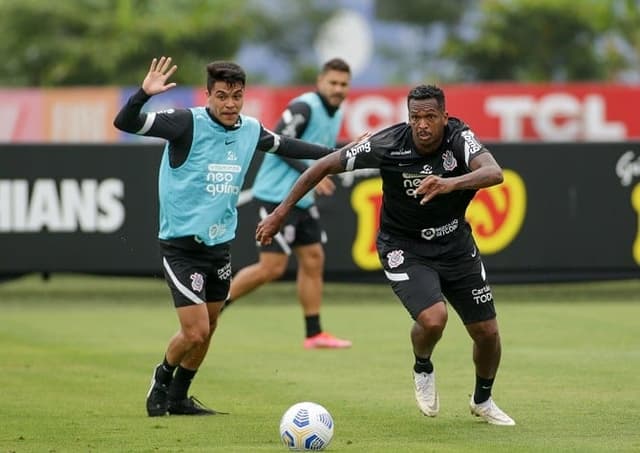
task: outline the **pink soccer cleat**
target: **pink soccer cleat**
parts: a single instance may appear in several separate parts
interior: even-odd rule
[[[338,338],[326,332],[322,332],[314,336],[305,339],[303,345],[305,349],[313,349],[328,348],[335,349],[346,348],[350,348],[352,344],[351,341],[346,340]]]

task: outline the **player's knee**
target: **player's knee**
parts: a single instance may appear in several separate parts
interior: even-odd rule
[[[262,266],[260,273],[260,277],[264,283],[279,279],[284,273],[286,269],[286,262],[284,263],[274,263],[269,266]]]
[[[208,341],[211,331],[211,327],[208,323],[207,325],[199,326],[188,329],[183,332],[184,338],[192,347],[201,345]]]
[[[432,333],[437,332],[442,332],[446,326],[448,315],[444,304],[439,303],[431,306],[421,312],[418,316],[417,321],[421,328]]]
[[[472,337],[477,344],[484,345],[492,345],[499,344],[500,340],[499,332],[496,323],[479,323],[475,328],[472,333]]]

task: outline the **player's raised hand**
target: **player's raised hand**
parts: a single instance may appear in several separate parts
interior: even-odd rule
[[[152,96],[156,94],[164,92],[176,86],[176,82],[166,83],[169,78],[177,69],[176,65],[171,66],[172,58],[162,56],[160,59],[154,58],[151,63],[148,74],[146,76],[142,84],[142,88],[147,95]]]

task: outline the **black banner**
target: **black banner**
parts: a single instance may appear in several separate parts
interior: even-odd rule
[[[499,187],[480,191],[469,208],[468,216],[492,282],[639,277],[640,251],[639,222],[640,207],[640,143],[536,144],[489,144],[505,173],[505,182]],[[160,265],[156,241],[158,218],[157,175],[162,145],[3,145],[0,149],[0,274],[35,272],[78,272],[132,275],[160,275]],[[328,280],[383,281],[375,249],[375,237],[380,199],[380,182],[374,172],[355,172],[334,176],[338,189],[334,196],[318,199],[322,221],[329,239],[326,245],[326,275]],[[254,203],[249,202],[239,207],[239,227],[232,251],[234,270],[257,260],[254,232],[257,220]],[[257,155],[244,187],[248,190],[260,159]]]

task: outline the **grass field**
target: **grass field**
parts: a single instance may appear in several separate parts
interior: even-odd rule
[[[329,452],[587,452],[640,451],[640,281],[562,285],[494,286],[503,340],[503,361],[494,391],[497,403],[519,423],[514,428],[487,426],[469,415],[467,405],[473,382],[470,341],[454,313],[433,359],[438,372],[441,412],[437,419],[422,417],[414,402],[411,376],[412,356],[409,341],[410,320],[387,286],[328,284],[322,321],[327,329],[354,341],[353,349],[342,351],[306,351],[301,347],[303,326],[292,283],[275,283],[240,301],[224,314],[211,351],[192,386],[192,392],[210,406],[232,414],[198,418],[180,417],[147,418],[143,405],[152,368],[162,357],[164,347],[177,324],[167,289],[160,280],[147,279],[56,275],[46,282],[33,275],[0,284],[0,452],[286,452],[278,437],[278,420],[288,406],[302,400],[316,401],[331,410],[337,428]]]

